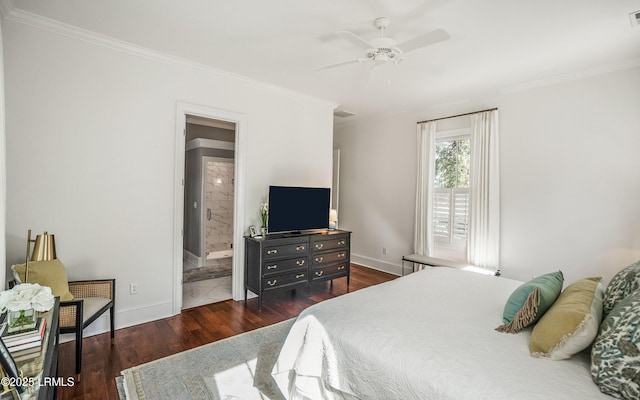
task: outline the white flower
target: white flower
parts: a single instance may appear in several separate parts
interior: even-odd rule
[[[260,212],[262,227],[265,228],[267,227],[268,213],[268,203],[261,203],[260,208]]]
[[[24,283],[16,286],[10,290],[0,292],[0,312],[8,311],[18,311],[30,309],[34,309],[37,311],[48,311],[54,305],[54,297],[49,287],[44,287],[37,284]]]

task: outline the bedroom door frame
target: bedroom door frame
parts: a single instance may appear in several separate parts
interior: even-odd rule
[[[173,315],[180,314],[182,309],[182,293],[184,218],[184,206],[185,152],[186,120],[189,115],[235,123],[234,193],[234,243],[239,244],[234,247],[234,256],[232,260],[232,296],[235,301],[243,300],[244,290],[244,277],[242,261],[244,257],[243,235],[245,223],[244,218],[244,209],[246,190],[246,179],[247,118],[245,114],[237,113],[184,102],[177,102],[175,147],[174,208],[174,247],[173,302]]]

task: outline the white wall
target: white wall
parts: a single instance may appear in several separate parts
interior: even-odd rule
[[[627,70],[505,96],[500,103],[501,145],[502,222],[501,261],[509,275],[528,280],[531,275],[555,268],[563,269],[567,280],[602,274],[608,279],[622,267],[640,259],[640,68]]]
[[[245,115],[247,123],[246,176],[245,186],[246,202],[242,208],[247,225],[258,223],[258,209],[271,184],[329,186],[331,182],[333,104],[199,68],[130,53],[57,34],[8,20],[4,22],[7,116],[7,260],[9,265],[22,260],[27,230],[55,232],[58,255],[67,267],[70,279],[113,277],[117,279],[116,321],[119,327],[168,316],[172,313],[174,239],[174,180],[177,101],[195,104]],[[139,295],[129,295],[129,283],[139,284]]]
[[[568,282],[589,275],[602,275],[609,279],[618,269],[640,259],[640,108],[640,68],[635,68],[469,102],[463,106],[421,110],[369,120],[355,121],[337,126],[333,146],[341,149],[340,227],[353,230],[352,243],[353,261],[398,273],[402,255],[411,253],[414,209],[416,150],[416,121],[498,106],[500,110],[502,231],[501,250],[501,268],[506,276],[523,280],[551,270],[562,269]],[[387,247],[388,255],[382,255],[382,247]]]

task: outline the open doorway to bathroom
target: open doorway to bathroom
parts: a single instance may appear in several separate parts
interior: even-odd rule
[[[183,292],[182,309],[225,300],[232,298],[232,273],[234,226],[234,177],[235,141],[236,127],[234,123],[187,115],[185,139],[184,229]]]

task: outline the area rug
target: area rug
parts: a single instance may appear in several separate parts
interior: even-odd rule
[[[231,337],[122,371],[124,379],[120,381],[127,400],[154,400],[167,399],[178,400],[241,399],[245,400],[260,399],[280,400],[284,399],[271,375],[271,371],[286,337],[295,319],[291,319],[286,321]]]

